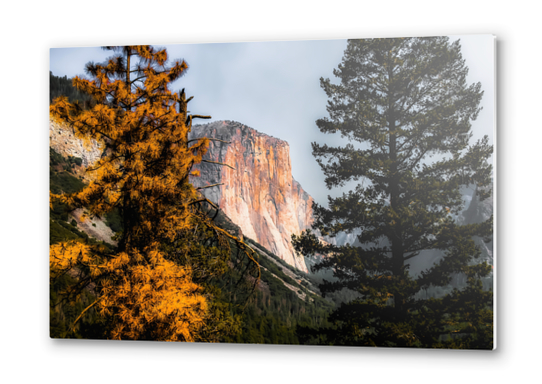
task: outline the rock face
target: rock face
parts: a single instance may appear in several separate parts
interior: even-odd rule
[[[117,242],[115,240],[111,240],[115,233],[106,224],[103,220],[97,217],[89,218],[91,217],[82,218],[83,212],[83,208],[79,208],[70,213],[71,218],[75,219],[78,229],[86,233],[90,236],[98,240],[106,242],[115,246],[117,246]]]
[[[207,137],[231,142],[231,145],[213,140],[204,159],[231,165],[235,170],[219,165],[203,163],[194,168],[201,170],[201,177],[191,177],[192,184],[197,187],[223,183],[219,186],[200,190],[204,195],[219,206],[232,222],[240,227],[243,235],[249,237],[259,243],[291,265],[305,272],[308,271],[304,258],[296,255],[291,243],[291,234],[298,234],[303,230],[309,228],[312,222],[312,199],[292,177],[290,156],[288,142],[263,134],[239,123],[228,121],[221,121],[193,127],[190,138]],[[86,143],[74,136],[72,129],[67,125],[50,120],[50,146],[63,156],[74,156],[82,159],[82,166],[78,173],[88,181],[89,175],[84,172],[85,168],[95,163],[101,156],[103,149],[101,145],[94,141]]]
[[[103,147],[94,140],[87,143],[75,136],[71,127],[66,124],[54,121],[51,118],[49,122],[50,145],[55,151],[65,157],[70,156],[81,158],[82,162],[80,167],[74,167],[72,170],[73,173],[81,176],[84,180],[89,181],[89,175],[84,170],[89,166],[95,163],[101,155]],[[82,219],[83,209],[79,208],[70,213],[70,220],[75,219],[77,223],[77,228],[83,231],[93,238],[116,245],[116,242],[111,239],[114,234],[112,230],[106,225],[104,221],[96,217],[90,218]]]
[[[63,123],[56,122],[51,119],[49,122],[50,146],[57,152],[65,157],[70,156],[77,157],[82,159],[82,171],[90,165],[94,164],[101,156],[103,149],[101,145],[94,140],[87,143],[75,136],[71,127]],[[88,178],[88,175],[83,172],[80,173],[84,178]]]
[[[259,243],[291,265],[307,273],[307,267],[303,258],[296,255],[291,243],[291,234],[298,234],[312,224],[312,206],[313,200],[292,177],[290,156],[288,142],[266,135],[239,123],[230,121],[220,121],[193,127],[190,138],[207,137],[230,142],[230,145],[219,141],[212,141],[204,159],[227,164],[235,168],[234,170],[222,165],[203,163],[197,166],[202,176],[190,178],[195,188],[222,183],[223,185],[200,190],[207,198],[217,204],[234,223],[241,227],[243,234]]]

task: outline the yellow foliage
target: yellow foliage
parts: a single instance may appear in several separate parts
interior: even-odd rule
[[[191,214],[188,205],[195,197],[195,192],[187,180],[194,163],[200,162],[208,147],[208,140],[202,140],[189,148],[187,139],[189,130],[184,92],[177,94],[168,89],[167,84],[181,76],[187,68],[185,61],[176,61],[170,68],[162,67],[168,58],[166,50],[156,50],[149,46],[114,47],[121,55],[101,65],[90,65],[90,72],[96,79],[90,80],[76,77],[73,82],[74,86],[96,98],[97,103],[91,110],[81,110],[69,103],[66,97],[57,98],[51,108],[52,115],[69,123],[74,128],[76,136],[104,141],[106,151],[102,158],[87,171],[94,173],[93,181],[84,189],[78,193],[60,198],[63,202],[74,207],[87,207],[93,215],[102,215],[117,207],[124,212],[125,235],[120,244],[121,251],[129,245],[145,245],[152,231],[151,238],[172,240],[175,236],[170,227],[186,228]],[[137,67],[136,78],[130,79],[131,72],[127,68],[133,71]],[[165,216],[171,221],[164,223]]]
[[[97,103],[90,110],[83,110],[63,97],[56,99],[49,110],[53,118],[63,120],[72,126],[77,137],[104,142],[105,150],[101,158],[86,171],[92,174],[91,181],[82,191],[69,195],[51,195],[51,199],[56,199],[75,208],[85,207],[92,216],[101,216],[115,209],[120,211],[123,227],[116,252],[76,242],[52,245],[50,251],[51,278],[70,271],[79,275],[75,290],[93,285],[98,298],[96,304],[101,314],[112,319],[109,337],[115,338],[195,341],[207,318],[209,305],[201,287],[193,282],[194,273],[190,263],[180,264],[174,257],[163,252],[165,243],[177,246],[183,242],[199,241],[198,229],[209,228],[223,248],[229,244],[221,238],[229,237],[236,241],[254,265],[259,268],[247,246],[215,226],[199,205],[203,200],[188,180],[193,165],[200,162],[209,145],[207,137],[189,143],[188,136],[194,116],[188,116],[185,92],[172,93],[167,86],[180,77],[188,67],[184,61],[176,61],[169,67],[167,52],[147,46],[128,46],[124,47],[105,47],[120,53],[103,64],[88,63],[87,70],[93,79],[74,78],[73,86],[93,96]]]
[[[97,302],[100,314],[113,317],[112,339],[157,339],[167,341],[195,341],[199,330],[205,325],[208,306],[200,286],[192,282],[191,268],[180,266],[168,260],[157,250],[150,250],[148,256],[149,262],[145,262],[145,258],[136,253],[131,257],[128,253],[122,252],[106,260],[88,245],[77,242],[54,244],[50,248],[51,275],[55,276],[84,267],[88,268],[90,278],[94,281],[100,281],[100,296]]]
[[[190,269],[181,267],[159,255],[155,257],[152,263],[144,265],[137,265],[129,267],[125,274],[130,278],[123,279],[121,284],[104,285],[104,303],[102,303],[102,311],[109,313],[113,311],[118,313],[112,333],[113,339],[120,339],[127,338],[132,339],[147,338],[155,339],[154,335],[165,341],[195,341],[197,332],[204,325],[207,309],[207,303],[205,297],[200,293],[201,287],[192,282]]]

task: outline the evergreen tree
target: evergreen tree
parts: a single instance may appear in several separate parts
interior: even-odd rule
[[[87,108],[91,107],[93,103],[91,96],[85,93],[80,91],[72,85],[72,79],[67,78],[67,76],[61,77],[57,77],[50,71],[49,81],[50,99],[50,104],[55,99],[61,96],[67,96],[69,103],[79,103],[83,108]]]
[[[62,119],[72,126],[76,135],[84,140],[98,140],[105,147],[102,156],[88,171],[93,180],[80,191],[70,194],[52,195],[52,200],[58,200],[73,208],[84,208],[90,216],[103,216],[114,211],[119,212],[122,230],[117,234],[118,247],[113,251],[103,246],[75,241],[53,244],[50,249],[51,276],[53,280],[68,274],[76,279],[59,295],[66,301],[78,302],[82,291],[95,293],[97,299],[81,312],[76,322],[95,306],[105,320],[105,337],[117,339],[144,339],[180,341],[216,340],[225,332],[235,327],[235,322],[224,305],[216,300],[221,294],[216,287],[209,285],[209,279],[220,277],[229,270],[231,244],[245,260],[233,260],[259,277],[259,267],[250,248],[238,239],[215,225],[205,210],[215,206],[196,191],[189,181],[193,165],[202,161],[210,139],[206,138],[187,140],[194,118],[203,116],[189,114],[184,90],[175,94],[169,89],[170,83],[184,75],[188,65],[181,59],[168,66],[168,52],[147,46],[104,47],[117,53],[104,64],[87,63],[86,71],[93,79],[73,78],[73,85],[80,91],[91,96],[95,102],[89,109],[70,103],[66,97],[56,99],[50,110],[53,117]]]
[[[491,266],[476,261],[480,253],[472,237],[479,236],[488,239],[492,232],[492,218],[480,224],[461,225],[453,218],[464,209],[459,187],[475,183],[479,199],[487,198],[490,192],[492,168],[487,161],[492,152],[487,136],[471,145],[471,122],[477,118],[483,93],[480,84],[466,84],[468,70],[462,57],[459,40],[451,43],[447,37],[349,40],[342,62],[334,72],[341,82],[335,85],[328,79],[321,79],[321,85],[328,97],[328,118],[318,119],[317,125],[322,133],[339,133],[351,143],[337,147],[312,143],[313,153],[324,173],[328,189],[344,186],[349,181],[362,181],[351,191],[337,198],[329,198],[329,208],[315,205],[316,218],[313,229],[293,238],[295,249],[306,256],[318,254],[324,256],[316,266],[316,270],[333,269],[335,280],[321,284],[323,293],[348,289],[357,293],[357,298],[340,306],[330,317],[336,326],[332,329],[312,331],[326,336],[329,343],[356,345],[457,348],[492,348],[493,338],[492,292],[483,291],[481,279],[491,273]],[[423,289],[448,285],[454,274],[464,274],[469,282],[464,289],[456,289],[443,297],[420,300],[417,295]],[[409,273],[409,263],[419,256],[422,250],[443,251],[442,259],[418,275]],[[349,232],[361,229],[357,245],[336,246],[319,241],[317,234],[333,236],[342,231]]]

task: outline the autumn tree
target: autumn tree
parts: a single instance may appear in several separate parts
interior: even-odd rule
[[[492,349],[493,336],[492,292],[483,291],[481,279],[491,274],[491,265],[476,260],[481,255],[472,236],[490,238],[492,231],[492,218],[480,224],[461,225],[455,218],[464,208],[460,187],[476,184],[479,199],[487,198],[491,184],[492,167],[487,161],[492,152],[487,136],[472,144],[471,122],[477,118],[483,94],[480,83],[468,85],[466,79],[468,69],[462,57],[459,40],[451,43],[447,37],[349,40],[343,59],[334,73],[340,80],[339,84],[321,78],[321,85],[329,99],[327,109],[330,116],[318,120],[317,125],[321,132],[340,135],[350,141],[343,146],[312,144],[313,152],[325,175],[327,188],[344,187],[347,182],[359,181],[355,189],[337,198],[329,198],[329,207],[316,205],[314,230],[293,238],[294,247],[303,255],[323,255],[315,270],[331,269],[335,278],[325,282],[320,289],[325,293],[347,289],[356,293],[357,298],[338,307],[330,317],[336,327],[315,332],[325,336],[328,343],[355,345]],[[467,277],[467,285],[442,297],[419,299],[424,289],[447,286],[457,273]],[[419,274],[409,273],[409,266],[425,250],[441,250],[442,258]],[[320,241],[317,232],[324,236],[334,236],[341,232],[360,233],[355,244],[339,246]]]
[[[216,306],[216,290],[209,288],[209,279],[223,275],[229,268],[231,246],[244,258],[250,273],[258,275],[259,267],[250,248],[240,240],[215,225],[207,211],[218,208],[200,194],[189,182],[192,166],[200,162],[208,147],[209,138],[187,139],[193,119],[209,117],[189,114],[187,107],[189,100],[183,90],[177,93],[170,91],[170,84],[184,74],[188,67],[184,59],[168,64],[167,50],[143,46],[103,47],[115,54],[103,64],[87,63],[86,70],[91,79],[75,77],[73,81],[75,88],[93,98],[92,108],[82,109],[78,103],[69,103],[66,97],[56,99],[50,110],[53,117],[63,120],[72,126],[77,137],[102,143],[103,151],[101,158],[87,170],[91,177],[90,183],[78,193],[53,195],[51,199],[60,201],[74,209],[83,208],[89,217],[101,217],[113,211],[119,212],[122,229],[117,235],[118,246],[112,251],[107,247],[71,241],[52,245],[50,251],[51,278],[55,278],[67,273],[77,278],[63,293],[63,299],[76,302],[84,289],[96,293],[96,300],[84,309],[76,321],[94,306],[106,321],[106,337],[117,339],[142,339],[191,341],[198,340],[217,341],[220,333],[233,324],[233,320]]]

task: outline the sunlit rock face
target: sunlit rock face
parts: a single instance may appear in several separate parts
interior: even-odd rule
[[[82,158],[82,164],[85,168],[95,163],[99,158],[104,148],[94,140],[90,140],[86,142],[74,136],[73,128],[68,125],[67,124],[50,120],[49,123],[49,128],[50,146],[63,156],[72,156]]]
[[[312,199],[293,178],[292,174],[289,147],[287,142],[261,133],[240,123],[229,121],[220,121],[193,127],[189,138],[208,137],[230,142],[230,145],[219,141],[212,141],[204,159],[227,164],[235,169],[226,166],[208,163],[203,163],[197,166],[202,176],[190,178],[193,185],[199,187],[222,183],[222,185],[201,190],[207,198],[216,203],[233,222],[241,227],[243,235],[253,239],[290,264],[303,271],[308,272],[304,259],[296,255],[291,243],[291,234],[298,234],[303,230],[309,228],[312,222]]]

